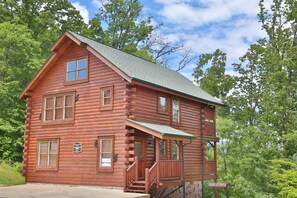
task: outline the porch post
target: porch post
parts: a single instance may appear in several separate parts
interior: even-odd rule
[[[185,170],[184,165],[184,146],[186,145],[182,144],[182,174],[183,188],[183,198],[186,198],[186,194],[185,183],[185,171],[184,168]]]
[[[155,152],[156,156],[157,168],[157,185],[159,185],[160,181],[160,171],[159,169],[160,165],[159,167],[160,153],[160,139],[156,137],[155,140]]]

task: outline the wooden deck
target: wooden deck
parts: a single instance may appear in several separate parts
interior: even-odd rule
[[[145,172],[145,176],[144,180],[138,178],[138,160],[136,159],[134,163],[129,167],[124,169],[125,182],[124,185],[124,191],[128,192],[132,192],[149,193],[150,189],[155,187],[157,188],[162,185],[163,186],[177,185],[181,184],[181,169],[182,169],[180,160],[160,160],[159,162],[155,162],[151,168],[146,168]]]

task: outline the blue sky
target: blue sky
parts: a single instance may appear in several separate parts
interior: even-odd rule
[[[186,47],[192,50],[197,56],[202,53],[209,53],[213,52],[218,48],[227,53],[227,73],[234,75],[232,70],[231,63],[238,62],[238,58],[244,54],[248,48],[250,44],[265,36],[257,17],[259,10],[258,4],[260,0],[139,0],[143,6],[143,17],[152,16],[154,19],[152,24],[158,24],[163,23],[163,25],[156,33],[172,42],[181,43]],[[71,0],[72,3],[81,14],[86,22],[94,16],[98,9],[106,0]],[[195,64],[194,62],[180,72],[187,77],[192,80],[192,75]]]

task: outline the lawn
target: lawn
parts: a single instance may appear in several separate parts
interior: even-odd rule
[[[4,163],[1,163],[0,166],[0,186],[3,185],[17,185],[24,184],[25,182],[25,178],[14,168]]]

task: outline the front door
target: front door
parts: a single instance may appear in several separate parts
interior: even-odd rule
[[[134,148],[135,156],[138,157],[138,174],[139,178],[144,178],[145,174],[146,162],[146,139],[142,138],[136,138],[135,143],[133,144],[135,144]]]

